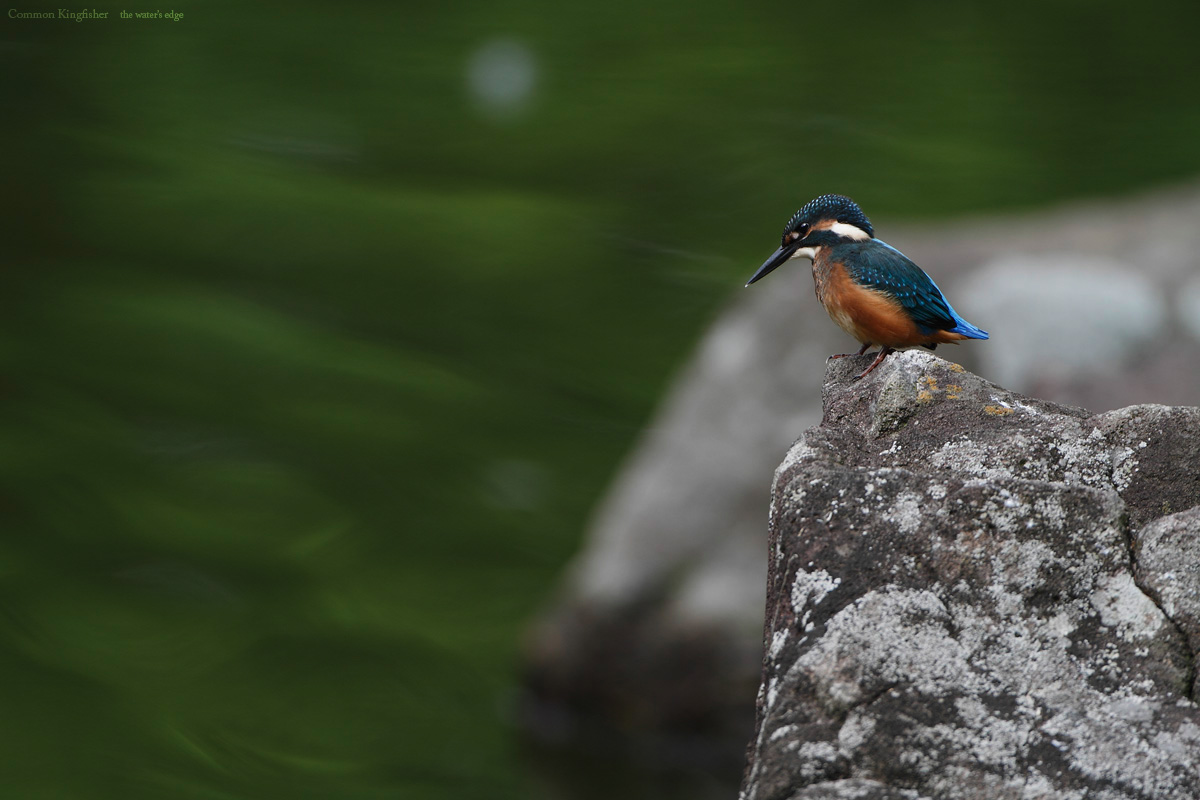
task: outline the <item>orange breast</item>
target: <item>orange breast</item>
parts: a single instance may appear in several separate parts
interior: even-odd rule
[[[960,334],[943,331],[923,333],[907,314],[901,303],[883,292],[855,284],[842,264],[819,259],[814,262],[814,276],[818,297],[831,317],[843,330],[863,344],[893,347],[908,347],[926,344],[945,343],[967,338]]]

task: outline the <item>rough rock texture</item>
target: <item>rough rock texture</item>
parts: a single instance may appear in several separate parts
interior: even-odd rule
[[[1147,524],[1138,531],[1134,544],[1138,583],[1156,601],[1187,637],[1193,653],[1200,652],[1200,506],[1188,510],[1162,517]],[[1200,690],[1194,688],[1192,696],[1195,700]]]
[[[736,299],[708,333],[597,512],[583,550],[565,577],[559,595],[530,631],[526,646],[527,685],[536,717],[558,737],[567,719],[599,718],[614,729],[716,737],[728,742],[735,762],[754,722],[749,710],[758,681],[766,564],[764,525],[772,471],[798,434],[821,419],[820,396],[826,355],[856,349],[818,306],[807,269],[783,268],[749,290],[730,288]],[[1021,392],[1101,410],[1141,402],[1195,403],[1200,394],[1200,209],[1200,184],[1121,200],[1085,203],[1023,215],[911,228],[873,218],[882,238],[905,251],[931,273],[967,318],[992,332],[992,340],[937,351]],[[778,229],[768,220],[760,233],[747,232],[746,276],[759,264]]]
[[[1200,631],[1200,409],[1145,405],[1096,415],[1007,391],[931,354],[912,351],[891,357],[866,380],[853,381],[867,358],[832,361],[826,375],[824,420],[795,443],[776,473],[771,510],[763,681],[742,798],[1027,798],[1189,800],[1200,797],[1200,708],[1193,702]]]

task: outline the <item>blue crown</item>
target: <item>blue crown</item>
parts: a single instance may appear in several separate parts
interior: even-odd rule
[[[873,238],[874,232],[871,223],[856,203],[847,197],[833,194],[826,194],[813,199],[793,215],[784,231],[784,235],[795,230],[802,223],[812,224],[818,221],[831,219],[856,226]]]

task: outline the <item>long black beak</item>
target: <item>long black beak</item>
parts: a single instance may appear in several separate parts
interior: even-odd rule
[[[772,271],[790,259],[792,255],[800,246],[800,238],[779,248],[763,263],[746,284],[747,287],[764,277]]]

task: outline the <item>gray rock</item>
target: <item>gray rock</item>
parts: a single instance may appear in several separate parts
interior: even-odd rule
[[[931,354],[912,351],[891,357],[865,381],[851,380],[867,358],[832,361],[826,376],[823,423],[805,433],[776,471],[771,509],[764,664],[756,729],[742,794],[744,800],[803,797],[802,789],[856,778],[934,798],[1194,798],[1200,795],[1200,709],[1190,700],[1195,659],[1195,562],[1179,562],[1195,544],[1195,509],[1156,520],[1175,503],[1187,509],[1200,502],[1200,409],[1141,406],[1098,415],[1007,391]],[[1131,541],[1149,556],[1135,569]]]
[[[1134,549],[1138,581],[1156,601],[1167,615],[1187,635],[1192,653],[1200,653],[1200,504],[1188,510],[1154,520],[1141,528],[1134,539]],[[1193,699],[1200,693],[1200,686],[1193,686]]]
[[[791,796],[790,800],[928,800],[917,792],[891,787],[876,781],[857,779],[847,779],[825,782],[808,786]]]

